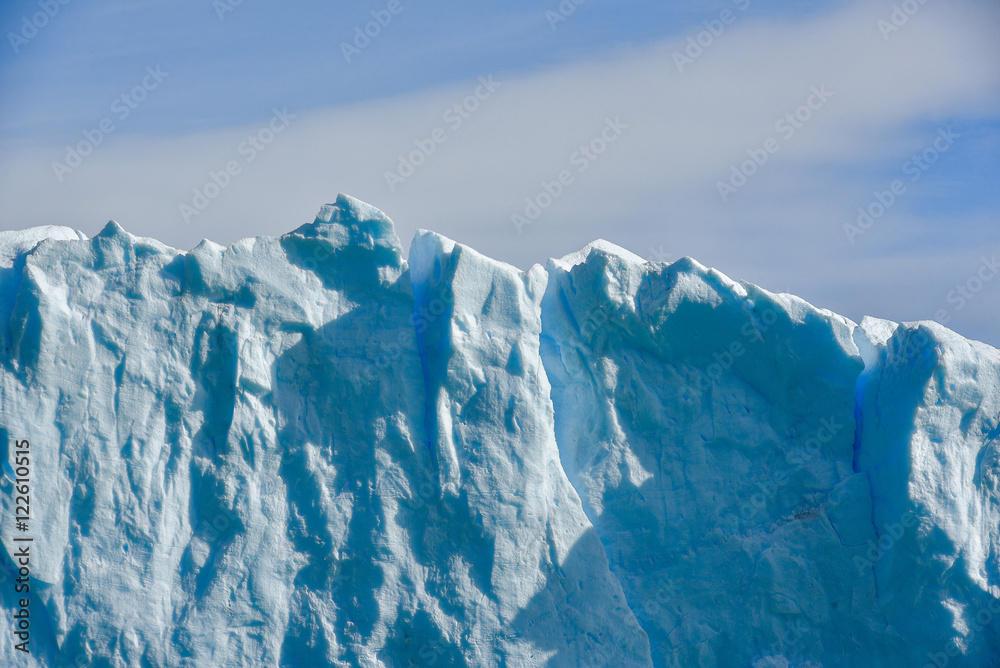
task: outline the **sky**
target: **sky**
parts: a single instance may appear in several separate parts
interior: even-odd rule
[[[343,192],[375,205],[392,218],[405,248],[417,229],[430,229],[522,268],[570,253],[601,237],[656,262],[689,256],[732,277],[800,297],[858,321],[867,314],[899,321],[936,320],[971,338],[1000,346],[1000,8],[995,0],[912,0],[847,2],[567,0],[561,2],[384,0],[357,3],[247,0],[6,0],[0,11],[0,230],[57,223],[94,235],[112,218],[129,231],[186,250],[206,238],[226,245],[247,236],[283,234],[313,220],[320,207]]]

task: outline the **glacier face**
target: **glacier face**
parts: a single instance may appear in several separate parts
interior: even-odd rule
[[[31,653],[15,650],[15,494],[9,462],[1,479],[0,652],[5,664],[23,666],[981,666],[1000,665],[1000,352],[931,323],[853,322],[788,295],[775,295],[687,260],[652,264],[606,242],[523,272],[430,232],[418,232],[407,257],[385,214],[343,195],[315,220],[284,237],[248,239],[224,248],[208,241],[185,253],[129,234],[112,222],[93,240],[61,227],[1,234],[0,460],[11,462],[14,441],[31,440]]]

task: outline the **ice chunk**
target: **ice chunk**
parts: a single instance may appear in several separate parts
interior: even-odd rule
[[[857,467],[868,475],[872,485],[873,521],[878,533],[877,547],[869,555],[876,578],[883,614],[895,630],[907,640],[914,665],[957,653],[970,665],[987,665],[1000,655],[1000,509],[1000,351],[978,342],[967,340],[936,323],[902,323],[885,343],[885,353],[864,384],[860,412],[862,418]]]
[[[898,325],[894,322],[865,315],[860,325],[855,328],[853,338],[865,363],[866,369],[873,368],[877,364],[879,356],[885,349],[887,341],[891,338]]]
[[[595,247],[585,255],[549,264],[550,279],[543,304],[542,355],[553,386],[557,436],[566,469],[579,490],[637,618],[650,637],[654,666],[801,664],[808,659],[832,666],[845,662],[844,637],[864,640],[866,665],[890,665],[900,641],[876,630],[878,613],[872,572],[857,572],[853,558],[862,557],[866,540],[873,539],[867,479],[853,472],[855,385],[863,364],[851,339],[853,323],[789,295],[774,295],[749,284],[739,284],[686,258],[669,265],[644,263]]]

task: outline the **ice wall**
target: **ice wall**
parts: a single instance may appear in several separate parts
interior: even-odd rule
[[[873,521],[878,537],[867,556],[872,565],[881,608],[894,631],[920,650],[918,658],[933,665],[1000,666],[1000,506],[1000,352],[982,343],[966,340],[934,322],[902,324],[887,338],[876,337],[875,361],[859,382],[859,412],[861,419],[856,467],[867,474],[872,483]]]
[[[0,603],[0,658],[16,666],[802,666],[996,666],[999,610],[1000,353],[935,325],[866,320],[860,325],[791,297],[740,284],[694,262],[649,263],[606,242],[524,272],[429,232],[417,233],[407,258],[385,214],[343,195],[309,224],[279,238],[246,239],[225,249],[208,241],[185,253],[130,235],[112,222],[92,240],[64,227],[0,234],[0,462],[18,438],[32,441],[32,516],[29,535],[15,529],[10,466],[0,480]],[[31,655],[15,650],[14,536],[32,535]]]
[[[734,665],[815,658],[843,666],[863,642],[869,665],[886,665],[900,644],[870,627],[880,623],[871,571],[858,572],[853,563],[873,536],[868,479],[853,470],[855,385],[863,365],[851,337],[852,323],[792,297],[771,295],[751,285],[740,285],[687,259],[670,264],[649,264],[613,248],[595,246],[587,252],[549,263],[550,280],[543,307],[545,360],[553,386],[557,432],[565,466],[581,493],[633,609],[650,637],[656,666]]]

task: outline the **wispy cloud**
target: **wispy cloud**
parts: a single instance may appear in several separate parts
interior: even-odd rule
[[[244,236],[281,233],[308,220],[341,190],[371,202],[393,216],[405,244],[417,227],[431,228],[520,266],[569,252],[600,236],[645,255],[650,247],[695,257],[726,272],[777,289],[788,289],[857,319],[864,312],[900,319],[930,317],[956,281],[973,270],[996,236],[995,202],[976,194],[948,224],[970,231],[945,248],[921,220],[924,196],[982,157],[970,145],[943,161],[855,245],[849,243],[842,228],[913,152],[922,150],[941,126],[986,136],[995,146],[1000,95],[1000,47],[996,42],[997,12],[979,3],[928,3],[886,40],[878,22],[892,15],[892,3],[854,5],[800,21],[758,20],[748,10],[681,72],[674,57],[703,26],[676,38],[526,74],[495,76],[502,85],[455,129],[447,121],[447,111],[476,92],[476,79],[407,95],[321,110],[288,109],[298,117],[186,225],[179,209],[273,116],[271,105],[258,110],[259,120],[243,127],[168,139],[130,134],[126,126],[59,184],[50,163],[64,157],[65,146],[12,146],[0,156],[0,197],[4,228],[59,222],[92,232],[113,216],[129,230],[188,248],[204,237],[227,243]],[[519,235],[510,218],[569,164],[574,152],[598,135],[609,117],[629,128]],[[1000,308],[999,284],[981,292],[976,305],[954,314],[950,327],[1000,344],[987,313]],[[717,185],[772,137],[781,145],[739,190],[723,201]],[[398,188],[390,188],[385,176],[439,128],[447,137]],[[804,123],[794,118],[817,86],[831,95]],[[790,113],[797,126],[790,136],[779,125]]]

